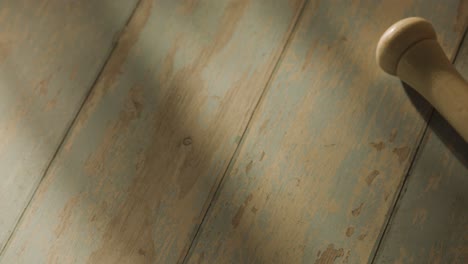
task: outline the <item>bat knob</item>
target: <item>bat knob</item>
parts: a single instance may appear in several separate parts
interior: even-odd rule
[[[430,22],[422,18],[416,17],[411,17],[399,21],[394,24],[385,31],[378,43],[376,53],[377,63],[386,73],[393,75],[397,75],[397,70],[398,64],[404,53],[411,47],[417,43],[424,40],[432,39],[437,40],[436,32]]]
[[[429,22],[421,18],[415,17],[411,17],[402,20],[394,24],[383,34],[378,43],[376,53],[377,64],[387,73],[398,76],[401,80],[408,84],[426,99],[458,132],[468,143],[468,84],[461,75],[453,66],[440,45],[437,41],[435,30]]]

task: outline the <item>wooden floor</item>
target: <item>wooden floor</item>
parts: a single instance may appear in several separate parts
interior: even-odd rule
[[[0,10],[0,263],[427,263],[468,263],[468,146],[430,105],[397,79],[382,72],[375,64],[374,51],[381,33],[394,22],[407,16],[422,16],[433,22],[444,50],[464,76],[468,78],[468,1],[399,1],[357,1],[349,2],[308,0],[82,0],[2,0]]]

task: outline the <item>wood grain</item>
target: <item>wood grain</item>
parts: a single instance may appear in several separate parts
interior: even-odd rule
[[[75,1],[49,0],[2,0],[0,4],[0,190],[0,250],[4,248],[6,242],[36,188],[61,141],[114,45],[114,38],[125,24],[136,4],[136,0],[108,0],[96,2],[91,0]]]
[[[3,263],[173,263],[184,256],[212,196],[213,190],[227,166],[294,24],[302,5],[301,1],[271,1],[223,0],[201,1],[143,0],[137,9],[72,129],[26,212],[3,256]]]
[[[257,110],[236,158],[218,193],[189,254],[189,263],[366,263],[371,255],[412,157],[425,125],[423,118],[429,111],[429,106],[420,102],[416,106],[411,103],[398,80],[380,71],[375,61],[375,48],[380,35],[395,21],[408,16],[423,16],[434,24],[446,52],[452,56],[463,30],[452,30],[452,25],[456,23],[457,1],[423,1],[357,1],[344,5],[338,1],[309,1],[279,68]]]
[[[450,126],[439,114],[435,113],[429,123],[429,128],[404,188],[404,192],[397,204],[397,209],[383,238],[381,250],[377,252],[376,263],[468,263],[468,145]],[[468,77],[468,34],[457,56],[455,66],[463,76]]]

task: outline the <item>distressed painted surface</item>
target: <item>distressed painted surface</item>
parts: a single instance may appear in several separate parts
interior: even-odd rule
[[[438,113],[434,115],[429,124],[430,128],[424,140],[414,166],[404,187],[404,192],[397,204],[397,210],[391,220],[389,228],[384,236],[381,249],[377,254],[376,263],[468,263],[468,144],[460,137],[456,133]],[[457,68],[464,77],[468,77],[468,36],[466,36],[455,63]]]
[[[78,118],[26,212],[3,256],[1,263],[173,263],[183,257],[213,193],[214,187],[224,172],[271,72],[290,33],[302,5],[300,1],[266,0],[262,1],[230,0],[195,1],[143,0],[136,11]]]
[[[65,133],[111,50],[115,36],[125,24],[136,4],[136,0],[74,1],[52,0],[1,0],[0,5],[0,192],[0,250],[3,248],[14,227],[36,188]]]
[[[463,32],[457,25],[457,1],[390,1],[361,1],[344,5],[339,1],[309,1],[279,68],[257,110],[236,158],[227,175],[189,254],[189,263],[366,263],[371,255],[382,228],[425,125],[423,118],[407,97],[398,80],[381,72],[375,63],[374,50],[379,37],[388,26],[402,18],[416,15],[425,17],[434,23],[446,51],[452,55]],[[428,105],[420,104],[421,112],[427,116]]]

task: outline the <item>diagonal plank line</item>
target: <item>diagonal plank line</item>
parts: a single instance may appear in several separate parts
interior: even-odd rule
[[[133,17],[136,11],[140,6],[142,0],[138,0],[138,1],[130,15],[115,39],[112,44],[109,52],[107,57],[104,61],[89,89],[85,94],[79,107],[75,115],[66,129],[64,134],[61,140],[58,145],[56,150],[53,154],[42,175],[28,202],[24,208],[17,221],[13,228],[13,230],[6,241],[5,245],[0,250],[0,261],[1,263],[1,258],[12,240],[15,234],[16,234],[17,228],[22,221],[25,213],[30,206],[34,198],[39,187],[48,173],[53,163],[60,152],[62,148],[64,143],[70,134],[74,127],[76,122],[86,103],[90,97],[95,86],[103,72],[110,60],[114,52],[125,29],[129,24]]]
[[[190,251],[195,247],[203,226],[213,205],[214,205],[222,189],[226,177],[232,169],[232,167],[235,163],[244,143],[254,117],[255,116],[260,105],[269,89],[274,76],[276,75],[285,55],[285,53],[288,49],[295,34],[302,17],[307,4],[309,3],[309,0],[305,0],[300,7],[292,26],[289,34],[283,47],[280,52],[277,60],[258,99],[243,132],[239,143],[230,159],[227,167],[220,179],[214,184],[210,202],[204,212],[201,220],[190,242],[186,248],[185,254],[183,250],[179,263],[187,263]]]
[[[428,120],[425,126],[417,143],[415,151],[412,157],[407,170],[405,171],[405,175],[400,185],[399,186],[397,194],[392,205],[387,214],[387,219],[380,234],[373,251],[369,257],[369,263],[376,263],[376,260],[378,253],[382,247],[385,238],[389,231],[390,226],[394,218],[397,209],[399,204],[402,199],[405,192],[405,187],[412,171],[416,163],[417,158],[421,153],[422,144],[427,136],[430,122],[431,122],[434,115],[434,109],[431,105],[431,109],[428,115]],[[456,46],[455,52],[451,59],[451,63],[455,63],[457,59],[462,46],[465,42],[463,41],[468,31],[468,28],[465,28],[465,30],[458,42]]]

